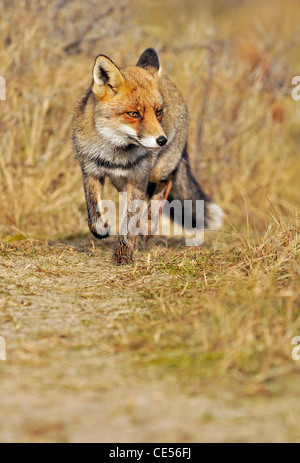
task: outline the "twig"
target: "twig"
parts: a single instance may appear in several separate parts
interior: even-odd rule
[[[85,37],[99,20],[111,15],[114,11],[114,7],[110,7],[109,9],[95,17],[91,23],[89,23],[89,24],[81,34],[80,37],[75,40],[67,45],[63,47],[63,51],[69,54],[78,52],[79,48]]]
[[[200,153],[202,149],[202,145],[204,125],[207,109],[210,91],[211,91],[211,86],[214,72],[215,64],[215,51],[212,47],[207,47],[210,56],[209,61],[209,71],[207,80],[204,91],[201,111],[200,116],[200,122],[198,131],[197,144]]]

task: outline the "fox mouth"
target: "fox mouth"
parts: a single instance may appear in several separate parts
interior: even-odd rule
[[[145,149],[152,150],[157,149],[159,148],[158,144],[157,146],[151,146],[143,144],[141,139],[140,141],[140,139],[129,136],[130,137],[128,137],[132,144],[139,146]]]
[[[161,136],[157,138],[153,137],[147,137],[139,138],[136,140],[139,145],[146,149],[151,150],[156,150],[162,148],[167,142],[168,141],[166,137],[165,136]]]
[[[128,136],[128,139],[132,142],[130,143],[138,146],[142,146],[138,139],[135,138],[131,136]]]

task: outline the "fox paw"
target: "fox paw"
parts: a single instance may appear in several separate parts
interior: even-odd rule
[[[99,218],[96,223],[91,226],[90,228],[93,235],[98,239],[104,239],[110,236],[111,228],[108,224],[106,220],[105,224],[101,218]]]
[[[124,249],[118,249],[114,254],[112,258],[112,263],[119,266],[122,265],[128,265],[132,263],[133,261],[132,257],[132,253],[128,250],[123,248]]]
[[[96,230],[98,235],[103,237],[104,238],[108,237],[110,235],[111,229],[111,228],[106,220],[105,224],[101,218],[97,220],[96,226]]]
[[[118,266],[125,265],[129,265],[133,263],[133,261],[132,257],[125,255],[118,255],[118,253],[115,253],[112,258],[112,263]]]

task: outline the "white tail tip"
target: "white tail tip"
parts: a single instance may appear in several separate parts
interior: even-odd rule
[[[219,229],[222,225],[224,216],[225,216],[223,211],[222,210],[218,205],[214,203],[210,203],[207,207],[208,214],[207,215],[207,221],[206,219],[207,224],[207,228],[211,230],[215,230]]]

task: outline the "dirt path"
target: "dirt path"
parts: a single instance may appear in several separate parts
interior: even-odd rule
[[[1,393],[0,398],[0,442],[203,442],[300,441],[299,415],[300,411],[298,376],[294,374],[283,376],[271,394],[257,388],[254,394],[240,394],[235,385],[232,390],[215,379],[198,381],[197,387],[187,388],[177,381],[176,375],[160,378],[156,368],[133,369],[126,349],[117,346],[128,345],[129,325],[151,310],[144,302],[143,298],[132,290],[126,291],[126,281],[134,270],[112,268],[109,262],[111,252],[103,248],[94,250],[89,246],[71,247],[24,244],[8,249],[4,245],[0,265],[0,335],[5,337],[7,345],[7,360],[0,362]],[[143,355],[138,347],[129,355]],[[114,291],[111,283],[116,280]]]

